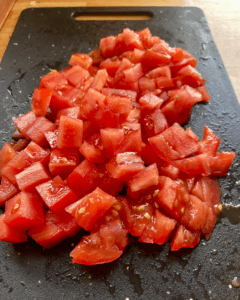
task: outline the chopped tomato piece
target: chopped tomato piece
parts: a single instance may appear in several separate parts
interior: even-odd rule
[[[116,199],[112,196],[106,193],[99,188],[97,187],[93,192],[87,195],[83,198],[76,202],[66,208],[66,211],[72,215],[76,219],[78,224],[86,230],[89,230],[95,224],[96,220],[100,218],[114,203]]]

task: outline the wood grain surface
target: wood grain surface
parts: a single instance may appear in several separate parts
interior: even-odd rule
[[[191,0],[123,0],[119,1],[95,0],[78,1],[70,0],[69,1],[63,0],[36,0],[17,0],[13,6],[1,29],[0,36],[0,61],[3,56],[12,33],[22,10],[35,7],[65,7],[108,6],[146,6],[146,1],[148,6],[192,6],[201,8],[204,12],[216,44],[228,73],[238,99],[240,103],[240,41],[240,1],[234,0],[203,0],[199,1]]]

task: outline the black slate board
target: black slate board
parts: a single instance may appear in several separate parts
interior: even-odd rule
[[[52,69],[61,69],[66,67],[71,54],[77,52],[88,52],[98,47],[100,38],[109,35],[117,35],[125,26],[137,31],[149,26],[153,35],[159,36],[173,46],[184,48],[198,59],[198,69],[207,81],[206,85],[212,98],[211,103],[195,105],[188,125],[202,138],[203,125],[208,125],[222,139],[221,150],[236,151],[237,156],[226,178],[220,180],[223,202],[239,204],[240,192],[239,177],[239,163],[240,137],[239,133],[240,115],[240,108],[203,13],[200,9],[176,7],[120,8],[46,8],[28,9],[22,12],[0,66],[0,140],[1,146],[10,139],[13,131],[12,118],[29,111],[32,92],[38,86],[40,78]],[[193,250],[182,250],[177,253],[169,253],[169,243],[162,246],[136,243],[129,246],[119,260],[106,265],[89,267],[71,264],[69,254],[73,246],[70,244],[79,242],[79,236],[67,241],[52,249],[44,250],[33,241],[24,244],[14,245],[0,242],[0,299],[38,299],[58,299],[130,299],[177,299],[230,299],[235,300],[240,299],[240,290],[231,286],[232,280],[236,277],[240,278],[240,229],[239,218],[229,216],[229,218],[221,218],[209,241],[202,240],[199,246]],[[85,13],[117,13],[128,14],[145,13],[152,17],[150,21],[74,21],[71,15],[76,12]]]

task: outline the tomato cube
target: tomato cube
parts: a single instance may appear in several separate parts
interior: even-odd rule
[[[13,244],[17,243],[26,242],[27,240],[27,236],[25,231],[22,231],[15,227],[9,225],[5,223],[5,214],[1,214],[3,215],[0,215],[0,240],[3,241],[8,242]]]
[[[44,220],[44,222],[40,225],[30,229],[27,234],[39,244],[46,249],[48,249],[54,246],[55,246],[67,238],[68,238],[68,236],[65,232],[65,231],[55,224],[55,219],[54,221],[51,214],[55,214],[49,210],[45,215]]]
[[[40,84],[40,88],[48,88],[54,90],[60,89],[65,85],[68,83],[64,76],[60,73],[55,70],[52,71],[41,78]]]
[[[45,146],[47,145],[47,141],[45,136],[45,132],[50,131],[54,131],[56,127],[55,124],[54,124],[44,117],[42,115],[35,120],[27,130],[26,133],[27,137],[28,137],[33,141],[39,145],[41,146]]]
[[[1,151],[0,152],[0,174],[2,169],[8,162],[10,162],[17,154],[17,153],[12,146],[8,143],[5,143]]]
[[[97,181],[99,177],[99,171],[95,165],[91,162],[86,159],[80,163],[66,179],[67,183],[69,186],[78,196],[80,198],[84,197],[86,194],[94,190],[97,186]]]
[[[53,92],[51,89],[41,88],[39,89],[35,89],[32,98],[31,105],[33,112],[37,115],[46,116],[50,103]]]
[[[78,65],[88,70],[90,66],[91,66],[93,62],[92,58],[88,55],[83,53],[76,53],[72,55],[68,63],[70,65],[75,66],[73,65]]]
[[[57,143],[57,147],[60,148],[78,148],[80,147],[82,143],[83,131],[83,121],[77,119],[62,115],[60,118],[58,132]]]
[[[90,77],[89,71],[85,69],[79,65],[74,65],[63,74],[70,84],[76,87],[81,87],[84,82]]]
[[[0,191],[0,207],[4,205],[6,201],[13,197],[14,196],[18,193],[20,192],[18,188],[10,181],[4,176],[3,176],[1,180]]]
[[[54,176],[59,175],[63,178],[66,178],[75,168],[79,163],[80,161],[80,154],[77,148],[70,148],[66,149],[64,148],[62,149],[56,149],[51,152],[49,164],[49,169],[52,175]]]
[[[36,162],[16,175],[16,179],[19,189],[23,191],[34,191],[35,186],[47,181],[51,178],[50,177],[47,171],[44,167],[40,162]]]
[[[36,189],[47,206],[54,212],[58,215],[62,216],[65,212],[65,208],[79,199],[75,194],[64,182],[61,178],[60,176],[57,176],[51,180],[36,186]]]
[[[124,138],[124,131],[123,129],[113,128],[106,128],[100,130],[102,143],[103,145],[104,152],[106,156],[106,157],[111,158],[116,155],[118,149],[120,145]]]
[[[171,246],[171,251],[176,251],[182,248],[193,248],[197,245],[199,244],[201,235],[199,232],[192,232],[186,229],[183,225],[179,225],[172,239]]]
[[[144,168],[143,161],[140,156],[133,152],[127,152],[125,153],[120,153],[118,154],[107,163],[106,166],[109,176],[123,181],[127,181],[134,175]]]
[[[14,119],[13,121],[19,132],[21,132],[28,140],[29,138],[28,134],[27,136],[27,131],[37,119],[38,118],[33,111],[29,111],[29,112]]]
[[[87,195],[78,201],[67,207],[66,210],[69,213],[76,219],[78,224],[86,230],[89,230],[94,224],[115,202],[116,201],[114,197],[106,193],[99,188],[97,187],[93,192]]]
[[[27,230],[35,226],[42,224],[44,220],[44,216],[42,200],[40,198],[36,193],[31,193],[21,192],[9,200],[5,204],[5,221],[9,226],[13,226],[18,228],[18,230]]]
[[[155,243],[160,245],[166,243],[170,237],[177,224],[177,221],[166,216],[158,210],[156,210],[155,214],[148,224],[139,238],[138,241],[148,243]]]
[[[141,170],[131,178],[128,182],[128,187],[131,192],[136,192],[140,191],[145,190],[150,187],[158,184],[158,178],[159,176],[157,166],[156,164],[153,164]]]

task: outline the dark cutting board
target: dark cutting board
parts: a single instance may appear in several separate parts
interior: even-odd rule
[[[196,8],[169,7],[128,8],[42,8],[23,10],[0,66],[0,128],[1,146],[10,139],[13,130],[12,119],[29,110],[32,92],[39,84],[40,77],[53,69],[59,70],[65,67],[72,53],[79,52],[88,52],[98,47],[100,38],[110,35],[116,35],[126,27],[137,30],[149,27],[153,35],[159,36],[173,46],[184,48],[198,59],[198,70],[207,81],[206,85],[212,98],[209,103],[195,105],[188,125],[201,137],[204,124],[208,125],[222,139],[221,150],[238,152],[236,158],[226,178],[220,180],[222,191],[222,200],[228,203],[239,204],[240,192],[239,160],[240,140],[240,108],[227,74],[202,11]],[[209,241],[202,240],[198,247],[192,250],[182,250],[174,254],[169,251],[169,243],[162,246],[136,243],[131,244],[117,261],[101,266],[89,267],[71,264],[69,254],[74,245],[80,240],[79,236],[66,241],[52,249],[44,250],[32,240],[25,244],[13,245],[0,242],[0,299],[38,299],[56,300],[67,299],[130,299],[168,299],[228,299],[235,300],[240,299],[240,289],[231,286],[234,277],[240,278],[240,228],[239,219],[229,214],[227,218],[220,219]],[[72,17],[74,12],[87,13],[101,13],[140,14],[144,13],[153,18],[149,20],[133,21],[75,21]]]

